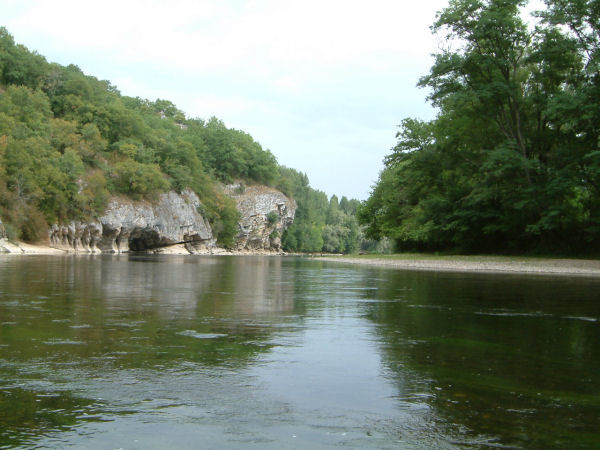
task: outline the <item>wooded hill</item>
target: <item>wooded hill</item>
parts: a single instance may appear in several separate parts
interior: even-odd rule
[[[311,188],[305,174],[279,165],[274,155],[263,148],[247,133],[226,127],[223,122],[213,117],[208,120],[188,118],[169,100],[152,101],[124,96],[110,83],[85,74],[75,65],[64,66],[47,62],[44,57],[17,44],[5,28],[0,28],[0,214],[10,238],[34,241],[44,237],[49,224],[91,218],[102,213],[111,195],[123,195],[152,201],[161,192],[190,188],[197,192],[220,246],[231,246],[238,231],[238,215],[234,201],[222,192],[221,185],[235,181],[276,187],[298,202],[297,219],[283,238],[284,249],[294,251],[346,251],[358,246],[358,227],[354,214],[359,202],[344,197],[340,203],[335,195],[330,201],[324,193]]]
[[[530,251],[579,254],[600,253],[600,2],[596,0],[545,0],[546,10],[537,13],[537,27],[524,22],[522,11],[527,2],[519,0],[453,0],[439,15],[432,28],[440,37],[444,50],[437,54],[430,72],[419,81],[430,92],[429,99],[438,109],[437,117],[430,121],[404,119],[398,135],[398,143],[387,158],[378,182],[359,213],[370,237],[388,236],[394,239],[400,249],[440,250],[445,249],[474,252],[519,252]]]

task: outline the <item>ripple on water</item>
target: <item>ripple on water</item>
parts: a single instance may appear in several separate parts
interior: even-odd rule
[[[402,299],[384,299],[370,298],[368,299],[360,299],[356,300],[356,303],[390,303],[403,302],[406,300]],[[417,306],[411,305],[415,308]]]
[[[186,330],[176,333],[178,335],[190,337],[198,339],[211,339],[225,337],[227,336],[227,334],[213,333],[201,333],[194,330]]]
[[[507,317],[535,317],[540,318],[549,317],[553,316],[550,314],[544,313],[540,311],[528,312],[519,312],[505,311],[507,312],[502,311],[498,312],[499,311],[476,311],[475,314],[478,315],[494,316]]]
[[[86,343],[82,341],[78,341],[67,339],[52,339],[42,342],[46,345],[85,345]]]
[[[116,327],[127,328],[135,328],[141,325],[146,323],[146,321],[144,320],[137,320],[139,321],[123,322],[111,322],[107,323],[108,325]]]
[[[561,318],[565,319],[578,320],[590,322],[598,322],[598,318],[581,316],[564,316]]]

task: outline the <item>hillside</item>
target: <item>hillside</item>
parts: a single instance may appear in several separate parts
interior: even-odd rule
[[[45,239],[49,226],[76,220],[83,221],[95,219],[104,212],[111,198],[123,195],[135,201],[157,202],[161,193],[191,189],[199,197],[203,216],[207,218],[220,247],[232,247],[239,228],[236,204],[222,187],[235,181],[242,186],[257,184],[274,187],[297,200],[299,217],[290,237],[283,236],[283,246],[288,250],[320,251],[325,247],[335,250],[356,248],[358,227],[353,214],[340,213],[332,223],[326,221],[330,201],[325,194],[310,188],[306,175],[278,164],[275,156],[243,131],[228,128],[216,117],[206,120],[188,117],[169,100],[149,100],[124,96],[111,83],[85,74],[75,65],[63,66],[49,62],[42,56],[16,43],[5,27],[0,29],[0,215],[9,238],[33,242]],[[339,236],[350,236],[355,242],[343,244]],[[353,212],[359,202],[353,201]]]

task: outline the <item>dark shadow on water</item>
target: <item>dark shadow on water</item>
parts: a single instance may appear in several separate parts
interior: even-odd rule
[[[366,316],[376,324],[379,344],[386,364],[399,386],[399,399],[406,402],[426,400],[449,430],[458,430],[457,443],[477,442],[478,436],[486,436],[490,443],[529,448],[589,448],[600,444],[600,296],[600,281],[592,279],[503,275],[491,275],[393,271],[374,269],[364,284],[378,290],[378,301],[363,304]],[[369,291],[364,298],[372,298]],[[412,371],[420,376],[409,376]]]
[[[103,418],[102,405],[92,400],[74,396],[70,393],[65,391],[46,392],[42,391],[35,391],[11,387],[2,387],[0,391],[0,448],[19,447],[26,447],[31,445],[40,437],[49,433],[69,431],[82,422],[100,421],[107,420]]]

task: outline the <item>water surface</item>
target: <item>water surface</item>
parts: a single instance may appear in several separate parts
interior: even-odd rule
[[[356,266],[287,257],[132,256],[0,257],[0,447],[155,448],[325,448],[343,445],[352,448],[381,448],[592,447],[600,444],[600,280],[594,278],[420,272]]]

